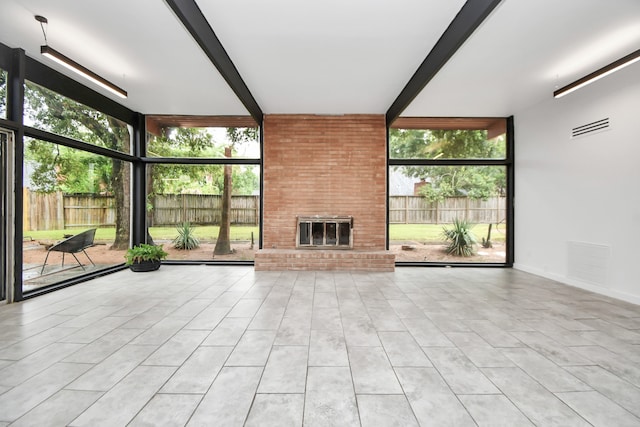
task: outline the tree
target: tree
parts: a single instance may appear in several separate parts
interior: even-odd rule
[[[420,159],[488,159],[504,158],[506,145],[504,135],[487,141],[487,132],[482,130],[418,130],[390,129],[390,157],[395,158]],[[420,193],[431,201],[439,201],[448,197],[464,196],[476,199],[484,199],[499,194],[503,194],[506,188],[506,176],[504,167],[460,165],[462,166],[410,166],[402,168],[402,172],[407,176],[419,178],[427,184],[421,188]]]
[[[111,249],[128,249],[130,229],[129,206],[130,168],[124,162],[42,142],[30,141],[27,145],[27,157],[36,164],[36,172],[32,179],[36,181],[41,188],[51,191],[64,190],[70,179],[75,180],[74,188],[84,180],[86,185],[93,185],[86,176],[92,170],[83,168],[83,154],[86,161],[90,157],[94,165],[98,165],[99,173],[93,179],[105,180],[102,184],[113,194],[115,203],[115,218],[116,236]],[[34,127],[70,137],[78,140],[119,151],[130,152],[130,134],[126,124],[114,118],[32,83],[27,83],[25,89],[25,105],[26,115]]]
[[[232,165],[226,164],[224,167],[223,190],[222,197],[222,215],[219,233],[214,250],[214,255],[219,255],[232,253],[230,242],[231,211],[232,179]],[[227,128],[227,137],[232,143],[225,148],[225,157],[230,158],[236,145],[244,142],[255,141],[257,138],[257,128]]]

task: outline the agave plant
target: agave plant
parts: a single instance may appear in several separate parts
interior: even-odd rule
[[[477,243],[477,239],[471,231],[473,225],[464,220],[460,220],[456,218],[453,223],[453,227],[449,228],[443,227],[443,233],[444,237],[448,243],[446,250],[449,255],[468,257],[474,255],[475,251],[474,247]]]
[[[194,235],[194,231],[195,227],[188,222],[184,222],[175,228],[178,232],[178,236],[173,240],[173,244],[174,248],[179,249],[189,250],[197,248],[199,245],[199,241]]]

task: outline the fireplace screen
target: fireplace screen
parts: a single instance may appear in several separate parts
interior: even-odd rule
[[[349,216],[313,216],[309,217],[298,217],[297,238],[297,247],[302,248],[347,249],[352,248],[352,234],[353,218]]]

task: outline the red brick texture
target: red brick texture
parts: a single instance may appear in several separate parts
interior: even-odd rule
[[[355,115],[333,116],[301,115],[266,115],[263,124],[264,140],[263,169],[263,249],[295,249],[296,217],[300,215],[349,215],[354,217],[353,246],[354,251],[384,251],[386,244],[386,136],[385,116],[381,115]]]

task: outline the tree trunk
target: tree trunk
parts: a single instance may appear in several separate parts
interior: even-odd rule
[[[111,248],[113,250],[119,250],[128,249],[130,240],[130,200],[129,193],[130,183],[130,174],[128,165],[121,161],[114,159],[112,162],[113,166],[112,173],[113,173],[112,184],[114,190],[115,210],[115,218],[116,234],[114,242]]]
[[[231,210],[232,180],[232,165],[226,164],[224,168],[222,204],[221,222],[218,236],[214,250],[214,255],[222,255],[232,253],[230,242]],[[231,158],[231,147],[225,147],[225,157]]]

